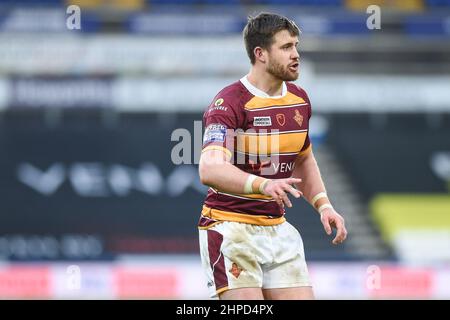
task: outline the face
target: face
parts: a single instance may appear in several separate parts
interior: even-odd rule
[[[287,30],[283,30],[276,33],[273,38],[274,42],[267,52],[267,64],[266,71],[275,77],[285,81],[293,81],[297,79],[299,75],[299,54],[297,48],[299,41],[297,36],[292,36]]]

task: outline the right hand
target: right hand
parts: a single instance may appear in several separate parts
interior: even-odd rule
[[[299,183],[303,180],[296,178],[288,178],[284,179],[277,179],[271,180],[265,185],[263,191],[262,189],[264,195],[271,196],[283,208],[285,204],[288,207],[292,207],[292,204],[287,195],[287,193],[292,194],[295,198],[299,198],[303,195],[301,191],[298,190],[293,187],[295,183]]]

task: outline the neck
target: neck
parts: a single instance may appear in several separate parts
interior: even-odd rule
[[[252,85],[271,96],[277,96],[282,94],[282,87],[283,81],[264,71],[258,69],[253,66],[250,72],[247,77],[248,80]]]

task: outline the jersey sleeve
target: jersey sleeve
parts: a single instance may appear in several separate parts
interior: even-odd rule
[[[310,132],[309,123],[312,113],[311,104],[309,98],[307,94],[303,89],[299,88],[303,93],[303,96],[308,104],[308,130],[306,138],[303,146],[299,154],[299,156],[302,156],[307,154],[312,151],[312,143],[311,145],[309,130]]]
[[[234,135],[235,131],[239,126],[239,117],[236,113],[231,99],[223,98],[219,94],[208,107],[204,114],[203,119],[205,130],[203,137],[203,144],[202,153],[209,150],[220,150],[226,153],[230,157],[232,157],[234,152]]]

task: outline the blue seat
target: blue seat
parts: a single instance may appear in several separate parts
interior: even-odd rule
[[[50,5],[61,6],[66,5],[66,1],[62,0],[2,0],[0,4],[13,5]]]
[[[404,24],[406,33],[412,36],[449,36],[450,34],[446,30],[443,19],[436,17],[411,17],[406,19]]]
[[[450,0],[426,0],[426,5],[431,7],[436,6],[449,6],[450,8]]]
[[[188,5],[199,4],[203,1],[199,0],[147,0],[147,3],[151,5],[153,4],[160,5]]]
[[[235,0],[203,0],[202,3],[216,5],[239,5],[245,3],[245,1]]]
[[[279,5],[303,5],[322,6],[339,6],[343,5],[342,0],[264,0],[261,2],[264,2],[268,4]]]

